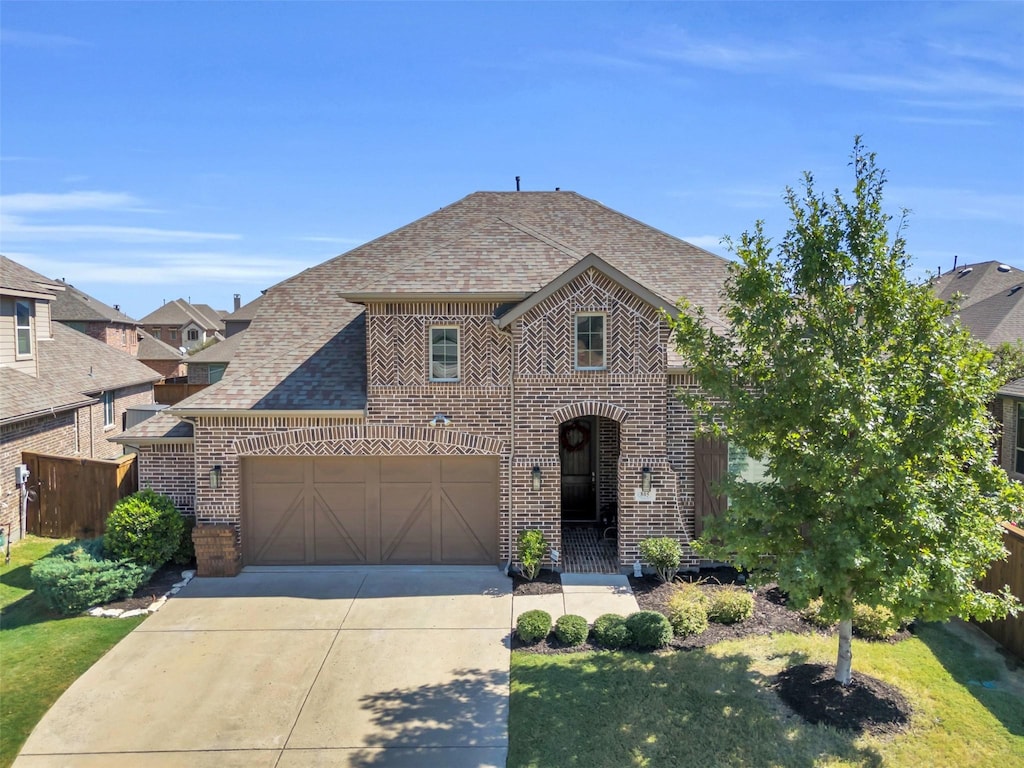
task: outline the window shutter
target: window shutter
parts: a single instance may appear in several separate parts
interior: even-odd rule
[[[695,442],[695,536],[700,536],[703,531],[705,517],[716,516],[725,511],[728,499],[723,495],[715,495],[713,489],[725,476],[728,470],[728,446],[726,440],[712,437],[698,437]]]

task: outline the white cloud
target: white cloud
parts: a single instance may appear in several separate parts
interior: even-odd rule
[[[56,225],[47,225],[27,224],[20,217],[2,216],[0,220],[0,242],[70,242],[88,240],[104,240],[123,243],[169,242],[187,242],[240,240],[242,235],[231,233],[217,233],[196,231],[110,225],[80,225],[76,224]]]
[[[15,45],[25,47],[36,47],[59,48],[87,45],[86,41],[65,35],[40,33],[11,29],[0,29],[0,45]]]
[[[130,208],[139,204],[139,200],[133,195],[92,190],[82,190],[63,193],[17,193],[0,195],[0,211],[7,213],[32,213],[58,211],[87,210],[112,210]]]
[[[711,41],[704,38],[698,39],[679,27],[672,26],[661,31],[658,39],[641,45],[643,52],[648,56],[667,61],[681,62],[706,68],[737,72],[760,71],[765,65],[794,62],[802,58],[804,54],[796,46],[784,45],[765,45],[746,40]]]

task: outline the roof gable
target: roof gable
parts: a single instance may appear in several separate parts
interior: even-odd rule
[[[51,308],[51,315],[54,320],[69,322],[81,321],[88,322],[92,321],[109,322],[137,325],[137,322],[116,308],[107,305],[70,284],[63,283],[65,290],[57,294]]]
[[[45,300],[53,300],[56,295],[64,290],[63,284],[50,279],[0,254],[0,294],[20,296]]]

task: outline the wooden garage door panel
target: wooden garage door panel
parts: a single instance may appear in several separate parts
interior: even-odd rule
[[[273,564],[305,563],[488,564],[498,561],[498,463],[496,457],[291,457],[246,459],[242,467],[246,483],[244,527],[246,562]]]

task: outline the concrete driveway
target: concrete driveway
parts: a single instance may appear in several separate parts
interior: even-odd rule
[[[248,568],[234,579],[197,579],[137,628],[73,684],[36,727],[17,760],[14,768],[107,768],[191,766],[198,768],[334,766],[442,766],[454,768],[506,765],[510,631],[512,611],[511,583],[497,568],[320,568]]]

